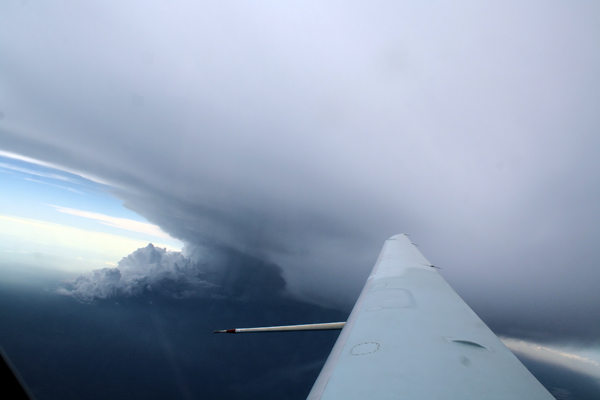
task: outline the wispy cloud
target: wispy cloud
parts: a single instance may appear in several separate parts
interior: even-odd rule
[[[58,180],[65,181],[73,183],[78,183],[73,180],[65,176],[57,174],[37,171],[31,169],[20,167],[13,165],[5,163],[0,163],[0,168],[19,172],[31,175],[39,176],[41,177]]]
[[[25,180],[29,181],[59,188],[63,189],[76,193],[80,194],[84,194],[85,193],[81,191],[76,189],[61,185],[54,184],[47,182],[45,182],[29,178],[25,178]]]
[[[134,249],[147,245],[147,241],[135,239],[123,236],[73,227],[61,224],[33,219],[4,215],[0,215],[0,236],[5,244],[11,238],[19,240],[19,246],[25,246],[25,252],[37,251],[40,246],[50,246],[54,248],[67,248],[73,250],[95,251],[99,254],[104,254],[113,259],[118,259]],[[173,250],[172,246],[155,242],[157,246]],[[31,246],[25,245],[31,242]]]
[[[55,168],[52,164],[32,157],[28,157],[23,155],[7,151],[1,150],[0,151],[0,156],[9,158],[17,160],[23,161],[37,165],[39,165],[50,168]]]
[[[103,185],[111,186],[109,183],[99,178],[83,173],[70,170],[66,167],[43,161],[36,158],[29,157],[0,149],[0,157],[5,157],[11,159],[22,161],[47,168],[64,171],[75,176]],[[0,163],[0,168],[10,169],[19,172],[31,174],[44,177],[66,181],[82,185],[82,183],[62,175],[49,173],[43,173],[39,171],[28,169],[5,163]]]
[[[162,238],[172,239],[169,235],[162,231],[158,226],[151,224],[124,218],[115,217],[99,213],[75,209],[53,205],[49,205],[58,211],[67,214],[95,220],[105,225],[134,232],[142,233]]]

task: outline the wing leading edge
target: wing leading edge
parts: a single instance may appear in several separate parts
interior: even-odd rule
[[[413,244],[405,234],[392,236],[386,241],[372,272],[329,357],[309,395],[308,400],[397,399],[526,399],[553,400],[553,396],[543,387],[454,291]]]

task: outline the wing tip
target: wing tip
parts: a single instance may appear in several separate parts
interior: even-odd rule
[[[402,237],[406,237],[410,236],[409,234],[405,233],[398,233],[400,234],[396,234],[390,237],[388,240],[394,240],[399,239],[397,238],[404,236]]]

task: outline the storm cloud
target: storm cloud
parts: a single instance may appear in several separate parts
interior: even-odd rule
[[[4,151],[31,157],[111,185],[124,204],[187,245],[180,256],[197,264],[206,254],[219,258],[225,254],[280,268],[287,290],[302,299],[350,309],[386,237],[406,231],[461,296],[498,332],[516,337],[599,344],[600,328],[590,316],[600,314],[600,245],[600,180],[599,135],[600,6],[591,2],[529,2],[516,4],[492,3],[431,4],[374,2],[198,3],[120,3],[109,7],[101,3],[3,4],[0,28],[1,109],[0,142]],[[119,265],[120,277],[110,268],[73,283],[71,291],[84,290],[93,282],[130,282]],[[196,284],[219,283],[201,276]],[[173,271],[161,265],[161,272],[173,278]],[[207,261],[207,265],[223,266],[228,263]],[[238,260],[239,272],[247,264]]]

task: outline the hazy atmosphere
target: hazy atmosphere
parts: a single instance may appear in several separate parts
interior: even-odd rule
[[[259,2],[49,2],[3,1],[0,10],[0,201],[0,261],[5,282],[26,282],[38,273],[25,271],[25,254],[47,254],[32,244],[59,231],[84,240],[66,239],[46,256],[31,257],[45,273],[62,271],[45,293],[59,294],[51,304],[111,309],[116,298],[135,315],[144,296],[163,299],[165,321],[185,309],[206,310],[204,324],[243,322],[248,325],[323,322],[312,318],[344,319],[355,302],[386,238],[406,232],[455,290],[514,352],[556,369],[545,375],[575,374],[590,385],[587,393],[600,393],[600,195],[600,3],[580,1],[470,2],[314,1]],[[296,362],[312,372],[296,384],[310,387],[336,337],[324,335],[323,350],[312,358]],[[222,392],[186,385],[183,371],[176,380],[183,398],[219,396]],[[6,329],[0,342],[17,366],[28,364]],[[557,385],[549,387],[556,398],[588,398],[571,387]],[[272,396],[295,397],[278,387]],[[246,378],[259,386],[264,377]],[[75,247],[87,255],[69,256]],[[287,311],[272,304],[286,301]],[[291,319],[277,323],[275,314]]]

